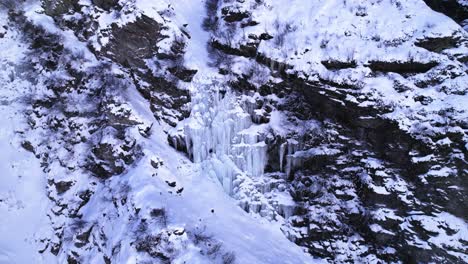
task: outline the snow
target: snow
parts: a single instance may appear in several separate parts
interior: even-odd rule
[[[379,160],[375,158],[366,158],[364,159],[360,160],[366,164],[366,167],[374,169],[379,169],[383,168],[382,162]]]
[[[456,175],[457,172],[454,168],[436,166],[432,168],[431,169],[431,170],[426,173],[427,176],[432,177],[447,177]]]
[[[207,43],[209,43],[210,37],[209,32],[204,31],[202,27],[202,22],[206,15],[205,4],[206,0],[179,0],[175,1],[171,1],[171,3],[174,7],[179,18],[178,24],[183,27],[184,24],[188,24],[187,28],[191,37],[190,44],[186,50],[185,57],[185,63],[188,68],[202,69],[206,71],[210,69],[207,65],[209,57],[207,47]]]
[[[35,263],[40,260],[50,263],[52,261],[45,261],[48,256],[39,254],[36,242],[38,232],[49,232],[47,227],[48,221],[46,214],[48,207],[48,200],[45,193],[46,179],[39,162],[32,154],[21,147],[21,141],[16,131],[21,131],[26,126],[23,114],[25,107],[24,100],[31,91],[28,83],[22,82],[19,78],[11,81],[10,76],[16,76],[15,67],[24,56],[25,46],[15,36],[13,31],[9,31],[7,36],[0,41],[0,49],[2,53],[0,60],[0,143],[0,169],[1,173],[0,190],[0,263],[10,264]],[[6,21],[5,14],[0,12],[0,22]]]
[[[0,131],[0,147],[2,151],[0,155],[0,169],[2,173],[0,188],[0,231],[1,235],[0,241],[0,263],[33,263],[43,258],[38,252],[36,241],[36,233],[40,232],[48,222],[46,215],[48,202],[45,192],[45,177],[40,167],[39,161],[30,153],[21,148],[19,142],[11,139],[15,138],[14,132],[21,124],[17,121],[23,119],[20,114],[12,112],[12,108],[19,107],[16,104],[0,105],[0,111],[1,115],[0,120],[2,124]]]
[[[412,159],[411,159],[413,163],[421,163],[430,161],[436,157],[432,154],[422,157],[412,157]]]
[[[419,215],[415,215],[410,217],[411,220],[419,222],[424,229],[437,235],[431,237],[427,242],[431,245],[436,245],[445,248],[449,254],[459,257],[465,261],[468,261],[468,257],[460,252],[459,250],[464,248],[463,241],[468,241],[468,224],[464,220],[457,217],[446,212],[442,212],[433,216]]]
[[[187,170],[187,178],[177,177],[183,181],[183,185],[187,190],[182,197],[168,198],[163,204],[169,211],[170,218],[174,225],[185,225],[187,219],[202,220],[203,225],[206,225],[207,231],[214,234],[221,239],[227,245],[235,251],[240,263],[312,263],[306,258],[300,257],[302,254],[299,249],[286,240],[281,232],[270,225],[265,225],[257,224],[247,215],[227,196],[221,191],[216,182],[210,181],[195,171]],[[154,197],[147,195],[139,198],[137,205],[145,205],[149,201],[161,200],[158,196]],[[192,224],[188,224],[185,228],[193,228],[197,225],[195,220]],[[210,213],[211,209],[214,209],[214,214]],[[150,192],[156,194],[160,194],[157,192]],[[171,155],[171,160],[175,157]]]
[[[377,224],[372,224],[370,227],[371,230],[376,233],[382,233],[392,235],[396,235],[386,230],[379,225]]]
[[[362,61],[385,57],[395,60],[407,58],[407,50],[400,47],[383,47],[378,43],[398,39],[404,40],[413,35],[420,36],[426,32],[420,32],[427,27],[427,21],[434,21],[431,30],[431,34],[444,34],[458,30],[458,25],[444,16],[430,10],[422,1],[402,2],[400,6],[391,1],[372,1],[364,2],[356,0],[350,1],[335,0],[329,1],[291,1],[281,0],[258,5],[249,0],[250,6],[255,6],[256,10],[253,14],[253,20],[262,22],[262,26],[245,28],[245,36],[262,31],[274,33],[278,32],[285,32],[285,41],[277,42],[281,46],[275,46],[270,42],[262,42],[260,46],[260,52],[266,54],[273,59],[288,60],[307,71],[308,64],[305,62],[314,62],[317,66],[320,61],[330,58],[345,60],[353,60]],[[425,60],[431,58],[429,54],[420,50],[415,50],[414,55]],[[301,56],[289,56],[295,51],[299,51]],[[323,42],[338,46],[323,46]],[[405,13],[410,10],[421,10],[418,12]],[[310,51],[298,50],[304,46]],[[242,43],[233,39],[232,43]],[[281,7],[285,6],[290,6],[287,10]],[[304,28],[309,29],[308,31],[299,30]],[[379,41],[375,40],[378,35]],[[360,12],[363,16],[359,17]]]

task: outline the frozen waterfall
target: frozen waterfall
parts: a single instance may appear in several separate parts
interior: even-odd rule
[[[192,91],[192,109],[190,117],[182,122],[171,134],[177,133],[183,137],[188,154],[193,161],[201,164],[203,173],[218,179],[227,193],[232,194],[234,180],[240,173],[252,177],[262,176],[267,160],[267,146],[262,137],[257,132],[248,130],[253,124],[250,115],[238,104],[235,94],[229,90],[212,83],[197,84]]]

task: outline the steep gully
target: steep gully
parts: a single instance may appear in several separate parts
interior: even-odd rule
[[[206,11],[204,1],[178,1],[174,7],[189,24],[190,38],[186,51],[186,67],[199,70],[192,82],[186,85],[186,89],[190,90],[192,101],[192,110],[189,118],[181,122],[173,129],[169,133],[168,139],[170,144],[179,150],[184,150],[195,163],[202,163],[203,171],[214,178],[218,178],[227,193],[232,194],[234,181],[237,175],[245,173],[254,177],[262,175],[267,162],[265,142],[254,134],[244,133],[253,123],[249,115],[240,105],[237,101],[236,94],[225,85],[225,77],[217,73],[217,69],[209,66],[210,62],[208,50],[208,45],[210,41],[210,33],[204,30],[202,26]]]

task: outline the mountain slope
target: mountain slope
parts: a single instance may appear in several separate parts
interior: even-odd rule
[[[372,0],[295,1],[167,0],[40,0],[16,1],[0,0],[0,74],[1,144],[4,150],[0,165],[6,175],[0,186],[0,208],[5,235],[0,240],[0,263],[287,263],[346,262],[369,263],[464,263],[468,261],[467,190],[467,49],[468,39],[461,13],[451,11],[449,2],[435,7],[431,1]]]

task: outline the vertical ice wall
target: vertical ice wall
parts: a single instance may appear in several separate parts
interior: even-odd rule
[[[253,125],[250,115],[239,105],[235,94],[215,84],[207,84],[197,84],[192,94],[192,109],[190,117],[179,125],[178,130],[182,131],[188,153],[195,163],[201,163],[204,173],[219,179],[227,193],[232,193],[234,179],[241,173],[251,177],[258,177],[262,175],[267,161],[267,145],[255,131],[246,130]]]

